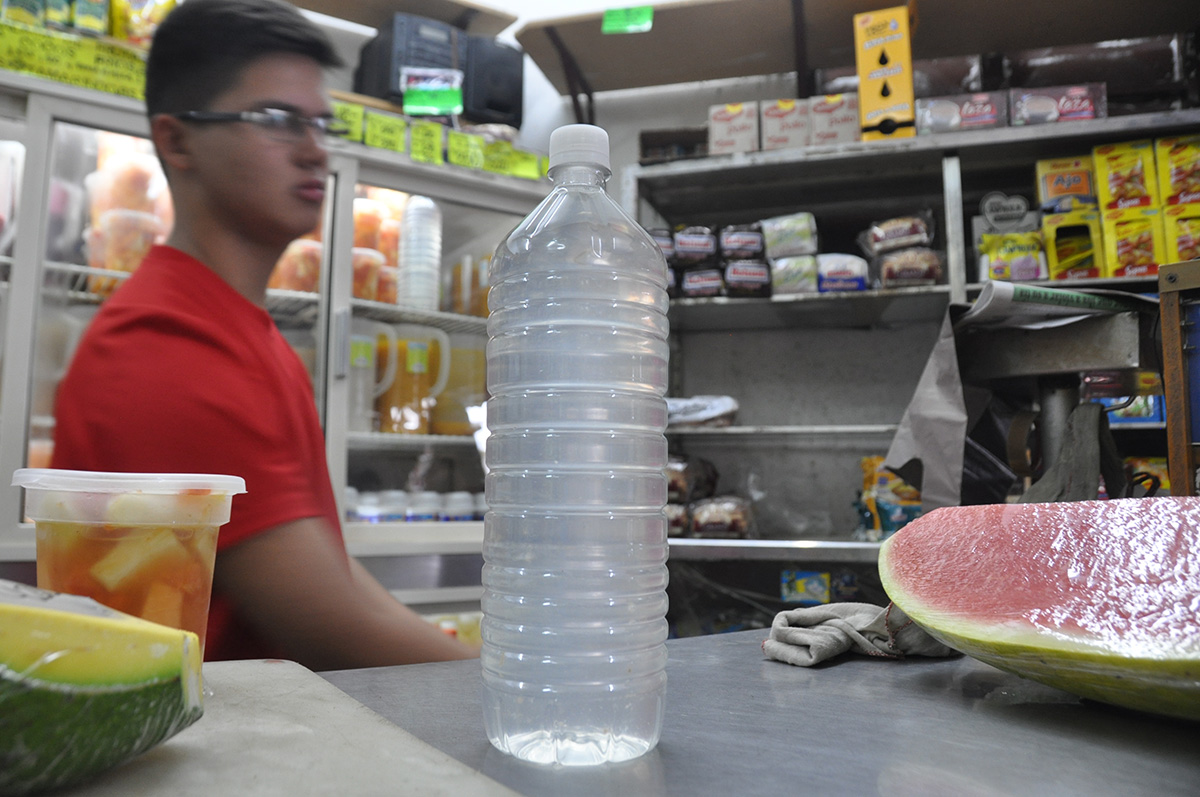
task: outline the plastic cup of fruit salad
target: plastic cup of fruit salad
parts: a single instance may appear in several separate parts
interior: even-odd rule
[[[119,473],[27,468],[14,472],[13,485],[25,488],[25,515],[35,523],[37,586],[47,590],[87,596],[122,612],[195,633],[204,644],[219,526],[229,521],[233,495],[246,492],[244,480],[236,475]]]

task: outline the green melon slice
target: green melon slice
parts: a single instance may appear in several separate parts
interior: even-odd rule
[[[879,572],[888,597],[934,638],[994,666],[1088,698],[1163,715],[1200,720],[1200,498],[1166,497],[1066,503],[971,506],[937,509],[908,524],[881,546]]]
[[[200,645],[196,635],[124,615],[83,597],[53,593],[0,579],[0,795],[22,795],[77,783],[146,751],[198,720],[202,713]]]

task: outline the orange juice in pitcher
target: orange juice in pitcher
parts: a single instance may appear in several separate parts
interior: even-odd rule
[[[408,434],[429,434],[431,430],[432,411],[436,398],[445,388],[449,374],[450,358],[440,354],[451,350],[449,339],[445,332],[433,327],[411,324],[395,325],[396,368],[394,378],[377,399],[376,406],[379,413],[381,431]],[[386,362],[388,342],[380,341],[377,359],[381,364]]]
[[[438,396],[432,411],[432,433],[444,435],[472,435],[476,427],[468,420],[467,407],[482,405],[486,397],[486,337],[482,335],[463,333],[450,334],[450,362],[447,383]]]

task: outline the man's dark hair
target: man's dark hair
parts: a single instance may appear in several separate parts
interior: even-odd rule
[[[247,64],[265,55],[291,53],[310,57],[324,67],[337,67],[343,64],[325,33],[292,6],[280,0],[187,0],[170,12],[154,35],[146,66],[145,101],[148,116],[192,110],[205,110],[213,99],[233,86]]]

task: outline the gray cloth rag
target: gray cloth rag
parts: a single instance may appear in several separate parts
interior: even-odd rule
[[[1110,498],[1124,497],[1126,486],[1123,461],[1111,433],[1104,408],[1098,403],[1086,402],[1075,406],[1069,415],[1058,459],[1021,497],[1021,503],[1070,502],[1097,499],[1101,477]]]
[[[869,604],[844,602],[783,611],[775,615],[769,638],[763,642],[762,648],[767,657],[798,666],[811,666],[851,650],[874,657],[896,659],[911,655],[938,657],[957,655],[957,651],[933,639],[894,604],[884,607]]]

